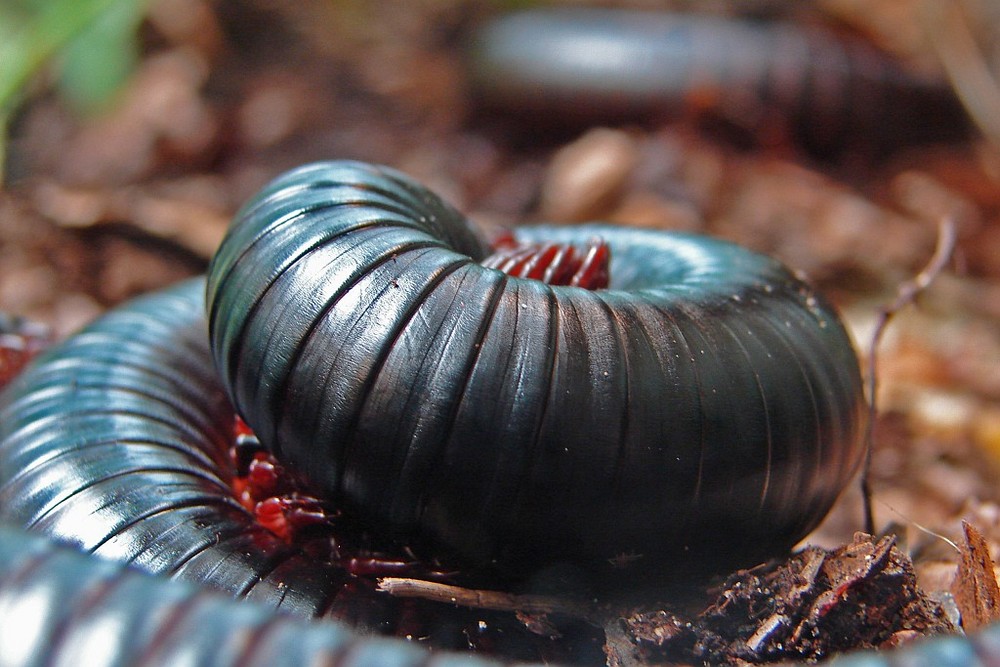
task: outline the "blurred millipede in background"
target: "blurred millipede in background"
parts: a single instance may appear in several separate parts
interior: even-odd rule
[[[812,153],[826,157],[861,146],[880,155],[905,144],[953,140],[969,135],[968,119],[951,89],[945,84],[914,73],[864,41],[812,26],[677,13],[586,8],[553,8],[522,11],[488,23],[470,41],[470,70],[476,99],[489,106],[530,117],[530,123],[549,117],[556,123],[675,118],[687,112],[722,120],[757,140],[774,132],[785,132]]]

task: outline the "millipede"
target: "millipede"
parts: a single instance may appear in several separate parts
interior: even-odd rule
[[[118,308],[41,357],[8,387],[0,404],[0,519],[99,556],[302,616],[348,620],[368,630],[399,633],[399,601],[352,597],[359,578],[261,526],[235,496],[230,455],[235,410],[271,454],[375,536],[509,584],[565,567],[637,587],[661,569],[688,573],[751,564],[786,551],[820,521],[862,461],[863,392],[855,351],[832,305],[777,261],[723,241],[684,234],[599,225],[520,227],[493,251],[474,225],[420,184],[388,167],[337,160],[306,165],[277,178],[239,212],[204,278],[193,280]],[[534,278],[562,255],[559,285]],[[47,622],[62,612],[55,600],[39,610]],[[529,250],[512,261],[513,244]]]
[[[552,7],[523,10],[485,23],[468,41],[469,78],[476,102],[488,108],[529,116],[532,125],[550,118],[554,124],[676,119],[688,114],[721,121],[744,140],[780,132],[817,156],[832,157],[857,148],[881,155],[901,146],[954,140],[969,136],[968,116],[948,84],[908,68],[866,40],[815,25],[771,20],[714,16],[691,13],[584,7]]]

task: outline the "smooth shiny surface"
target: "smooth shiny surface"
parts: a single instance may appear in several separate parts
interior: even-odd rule
[[[861,461],[862,388],[857,363],[849,338],[828,303],[773,260],[724,242],[686,235],[602,226],[526,228],[517,234],[528,241],[578,242],[600,234],[612,249],[611,289],[591,291],[514,278],[475,263],[486,252],[465,219],[401,173],[358,163],[333,162],[307,166],[277,179],[238,216],[209,271],[209,295],[212,348],[237,408],[265,444],[329,495],[402,541],[434,545],[472,561],[496,560],[522,573],[563,561],[606,570],[624,554],[682,569],[748,565],[788,549],[820,520]]]

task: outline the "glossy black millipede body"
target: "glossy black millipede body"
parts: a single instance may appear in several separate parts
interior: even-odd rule
[[[114,562],[88,557],[70,548],[8,526],[0,525],[0,667],[78,666],[97,667],[138,667],[142,665],[196,665],[200,667],[300,667],[304,665],[412,667],[499,667],[501,663],[468,655],[442,652],[432,654],[412,643],[384,638],[363,637],[342,624],[309,621],[278,613],[264,604],[237,601],[196,585],[152,576]]]
[[[317,566],[304,554],[259,527],[233,497],[226,454],[231,441],[232,409],[216,376],[209,351],[204,313],[204,280],[193,280],[114,310],[41,357],[4,391],[0,408],[0,520],[57,538],[102,558],[127,562],[147,571],[196,582],[243,597],[264,601],[304,616],[336,615],[337,595],[347,577],[330,566]]]
[[[604,571],[621,562],[669,563],[676,571],[750,564],[786,550],[818,523],[860,464],[863,403],[858,365],[849,337],[826,301],[774,260],[721,241],[685,235],[601,226],[523,228],[516,233],[525,241],[578,242],[600,234],[612,249],[611,282],[608,290],[589,291],[507,276],[477,263],[487,251],[471,224],[426,189],[392,169],[351,162],[327,162],[302,167],[276,179],[238,215],[210,268],[207,290],[211,341],[220,374],[238,410],[277,457],[306,475],[314,487],[404,543],[425,545],[473,563],[491,562],[522,575],[561,562]]]
[[[470,39],[468,60],[471,83],[477,102],[513,113],[530,113],[535,125],[546,111],[562,124],[575,117],[591,122],[675,117],[684,111],[699,110],[755,133],[775,131],[775,118],[781,119],[801,145],[820,155],[835,155],[848,147],[865,146],[878,152],[909,144],[951,140],[969,135],[969,124],[958,100],[946,84],[912,72],[862,40],[819,28],[787,23],[658,11],[559,7],[521,11],[486,22]]]

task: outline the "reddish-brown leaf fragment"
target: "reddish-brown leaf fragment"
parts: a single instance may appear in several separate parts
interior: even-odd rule
[[[963,521],[964,544],[959,545],[960,559],[956,574],[951,590],[962,617],[962,624],[966,632],[971,632],[1000,618],[1000,591],[988,545],[980,532],[968,522]]]
[[[517,619],[532,633],[552,639],[558,639],[563,636],[556,626],[551,622],[546,614],[517,611],[515,614]]]

